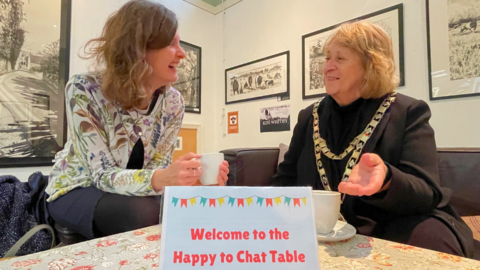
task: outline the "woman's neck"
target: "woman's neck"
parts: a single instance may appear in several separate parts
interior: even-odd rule
[[[361,97],[359,91],[354,91],[356,92],[351,92],[334,95],[331,95],[332,97],[340,107],[343,107],[348,105],[359,99]]]
[[[137,109],[142,110],[144,110],[148,108],[150,104],[152,99],[152,95],[151,94],[149,95],[143,99],[142,100],[140,104]]]
[[[149,84],[154,86],[152,86],[146,87],[146,97],[142,99],[142,101],[138,109],[143,110],[147,109],[149,107],[152,100],[152,97],[156,90],[163,86],[165,86],[165,84],[162,84],[159,83],[155,84]]]

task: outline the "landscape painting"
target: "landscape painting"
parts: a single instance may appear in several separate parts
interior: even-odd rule
[[[52,160],[56,152],[62,149],[66,138],[64,110],[64,87],[68,74],[68,44],[70,8],[70,1],[60,0],[0,0],[0,167],[47,165],[52,164]]]
[[[193,113],[201,113],[201,48],[195,45],[180,40],[180,45],[185,52],[185,58],[181,60],[177,67],[178,77],[177,81],[172,86],[181,93],[185,102],[185,111]]]
[[[444,99],[480,95],[480,65],[478,64],[480,60],[480,28],[479,24],[480,16],[480,0],[438,0],[426,2],[427,18],[428,61],[429,69],[430,99]]]
[[[225,71],[225,94],[226,104],[277,96],[289,95],[289,51],[274,55],[230,68]]]

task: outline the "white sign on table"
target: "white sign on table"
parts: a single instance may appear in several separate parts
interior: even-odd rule
[[[266,187],[262,188],[246,187],[166,187],[164,197],[160,261],[160,269],[246,269],[305,269],[314,270],[319,268],[317,244],[311,193],[311,187]]]

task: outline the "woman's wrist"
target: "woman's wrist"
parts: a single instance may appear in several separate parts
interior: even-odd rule
[[[163,178],[162,176],[165,170],[166,169],[158,169],[154,171],[153,176],[152,174],[151,185],[152,187],[155,192],[160,192],[158,191],[162,190],[165,185],[162,180]]]
[[[378,191],[381,192],[382,192],[386,190],[390,187],[391,182],[392,174],[390,167],[386,162],[384,162],[385,170],[386,172],[384,181],[382,185],[382,188]]]

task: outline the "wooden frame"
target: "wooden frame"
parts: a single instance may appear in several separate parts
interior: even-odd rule
[[[16,9],[23,14],[18,21],[10,20],[7,31],[14,31],[18,34],[16,42],[3,45],[12,47],[16,55],[0,55],[0,63],[6,63],[0,73],[0,167],[48,166],[53,164],[53,159],[56,153],[63,148],[67,138],[64,88],[69,76],[69,59],[71,12],[71,0],[61,0],[61,6],[50,8],[58,12],[58,17],[35,14],[40,9],[34,5],[42,5],[42,11],[48,3],[17,0],[17,6],[6,4],[3,12],[5,17]]]
[[[283,52],[227,69],[225,71],[225,104],[229,104],[271,97],[289,95],[289,78],[290,74],[289,67],[289,51]]]
[[[184,41],[180,41],[180,46],[184,49],[186,57],[182,59],[177,68],[178,70],[178,80],[172,86],[181,93],[185,101],[185,112],[201,114],[201,47],[192,44]]]
[[[326,92],[323,83],[323,73],[321,68],[325,60],[322,50],[323,46],[327,40],[333,33],[336,28],[345,22],[343,22],[308,34],[302,36],[302,99],[317,98],[325,96]],[[393,6],[347,21],[346,22],[365,20],[381,25],[386,31],[392,39],[395,58],[395,62],[397,69],[397,75],[400,79],[400,86],[405,86],[404,55],[403,18],[403,4]]]
[[[476,96],[480,95],[480,67],[477,65],[480,60],[480,51],[478,48],[480,44],[480,27],[477,27],[477,21],[480,17],[476,12],[480,11],[480,3],[472,2],[469,6],[462,3],[451,4],[448,0],[435,0],[435,5],[432,4],[433,1],[426,0],[427,45],[428,57],[429,93],[430,100],[436,100],[456,98]]]

